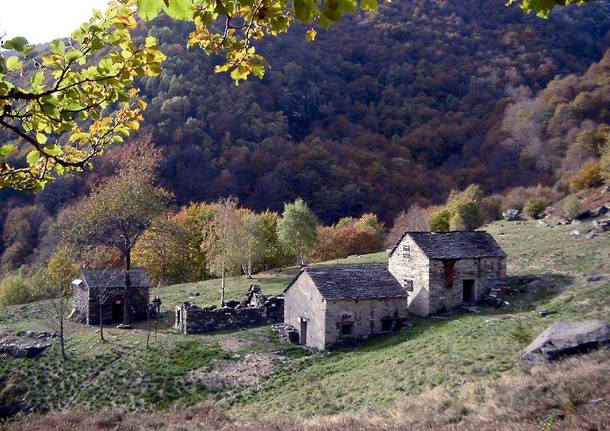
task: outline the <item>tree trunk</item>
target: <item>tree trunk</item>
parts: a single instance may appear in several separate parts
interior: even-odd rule
[[[102,302],[102,298],[100,297],[98,301],[99,303],[99,322],[100,338],[103,343],[105,341],[103,331],[103,326],[102,309],[103,311]]]
[[[150,321],[150,307],[148,303],[147,304],[147,331],[146,344],[146,348],[149,349],[150,341],[151,328]]]
[[[224,260],[221,265],[221,307],[224,307],[225,303],[225,275]]]
[[[60,342],[61,354],[63,359],[66,360],[67,358],[65,351],[64,330],[64,311],[62,306],[60,306],[60,314],[59,318],[60,322]]]
[[[128,250],[125,255],[125,283],[124,306],[124,315],[123,324],[130,324],[132,316],[131,315],[131,282],[130,278],[131,260],[131,250]]]

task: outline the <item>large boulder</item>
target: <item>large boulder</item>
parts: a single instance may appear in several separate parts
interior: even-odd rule
[[[558,360],[564,356],[576,353],[585,352],[606,345],[610,344],[610,323],[598,320],[588,320],[574,323],[559,321],[554,324],[541,333],[530,345],[520,352],[519,357],[522,364],[528,364],[540,362],[546,362]]]

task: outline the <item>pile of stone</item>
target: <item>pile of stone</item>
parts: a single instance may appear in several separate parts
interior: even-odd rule
[[[40,355],[52,345],[54,339],[57,338],[57,334],[49,332],[43,332],[21,331],[14,335],[6,332],[0,332],[0,355],[2,354],[14,357],[27,357],[32,358]]]
[[[272,326],[274,331],[281,340],[291,343],[295,344],[299,344],[299,335],[298,330],[291,325],[284,323],[280,323]]]
[[[541,333],[530,345],[520,352],[519,359],[522,365],[530,365],[536,363],[541,363],[555,361],[565,356],[573,354],[586,352],[598,348],[605,346],[610,345],[610,323],[598,320],[589,320],[574,323],[559,321],[554,324]]]
[[[502,213],[504,220],[509,221],[519,221],[521,220],[520,211],[517,209],[508,209]]]
[[[224,307],[201,307],[185,302],[176,307],[175,316],[175,328],[179,331],[186,334],[205,333],[243,329],[283,321],[284,296],[263,295],[260,286],[252,285],[243,301],[227,301]]]
[[[481,304],[493,307],[498,308],[510,305],[509,302],[503,299],[507,294],[506,287],[493,287],[480,301]]]

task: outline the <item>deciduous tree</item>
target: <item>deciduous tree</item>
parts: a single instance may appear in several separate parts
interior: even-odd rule
[[[314,214],[303,200],[299,198],[292,203],[288,203],[284,204],[284,210],[281,218],[278,222],[278,237],[284,249],[288,252],[298,257],[298,262],[302,267],[305,263],[305,253],[314,246],[317,240],[316,218]]]

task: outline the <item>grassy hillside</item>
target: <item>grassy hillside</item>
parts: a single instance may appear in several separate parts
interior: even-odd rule
[[[55,347],[38,359],[19,359],[3,358],[0,362],[0,406],[11,405],[25,411],[46,411],[56,409],[96,409],[114,407],[136,410],[153,410],[166,407],[173,403],[190,404],[203,400],[214,400],[231,413],[272,416],[282,413],[306,417],[394,405],[407,397],[438,390],[454,392],[470,383],[483,384],[503,376],[519,375],[514,358],[520,347],[508,334],[519,321],[533,336],[557,319],[607,318],[610,311],[610,235],[606,233],[589,240],[568,235],[575,226],[545,227],[533,222],[512,223],[498,222],[487,227],[508,253],[511,294],[509,307],[498,309],[481,308],[478,312],[457,314],[439,319],[411,319],[412,327],[395,335],[369,341],[356,349],[317,353],[278,341],[268,326],[232,333],[186,336],[175,333],[171,327],[173,304],[184,299],[201,305],[217,303],[218,280],[160,288],[154,292],[162,298],[165,315],[156,338],[147,350],[145,324],[132,331],[105,329],[108,343],[100,343],[95,328],[71,325],[68,344],[69,362],[62,362]],[[0,309],[0,330],[45,329],[44,302]],[[254,280],[234,279],[228,283],[228,298],[240,298],[252,282],[259,282],[267,293],[279,293],[297,271],[293,268],[273,274],[265,274]],[[386,258],[384,253],[345,259],[333,263],[383,262]],[[540,306],[555,312],[543,319],[531,311]],[[194,377],[202,375],[216,383],[206,386]]]

